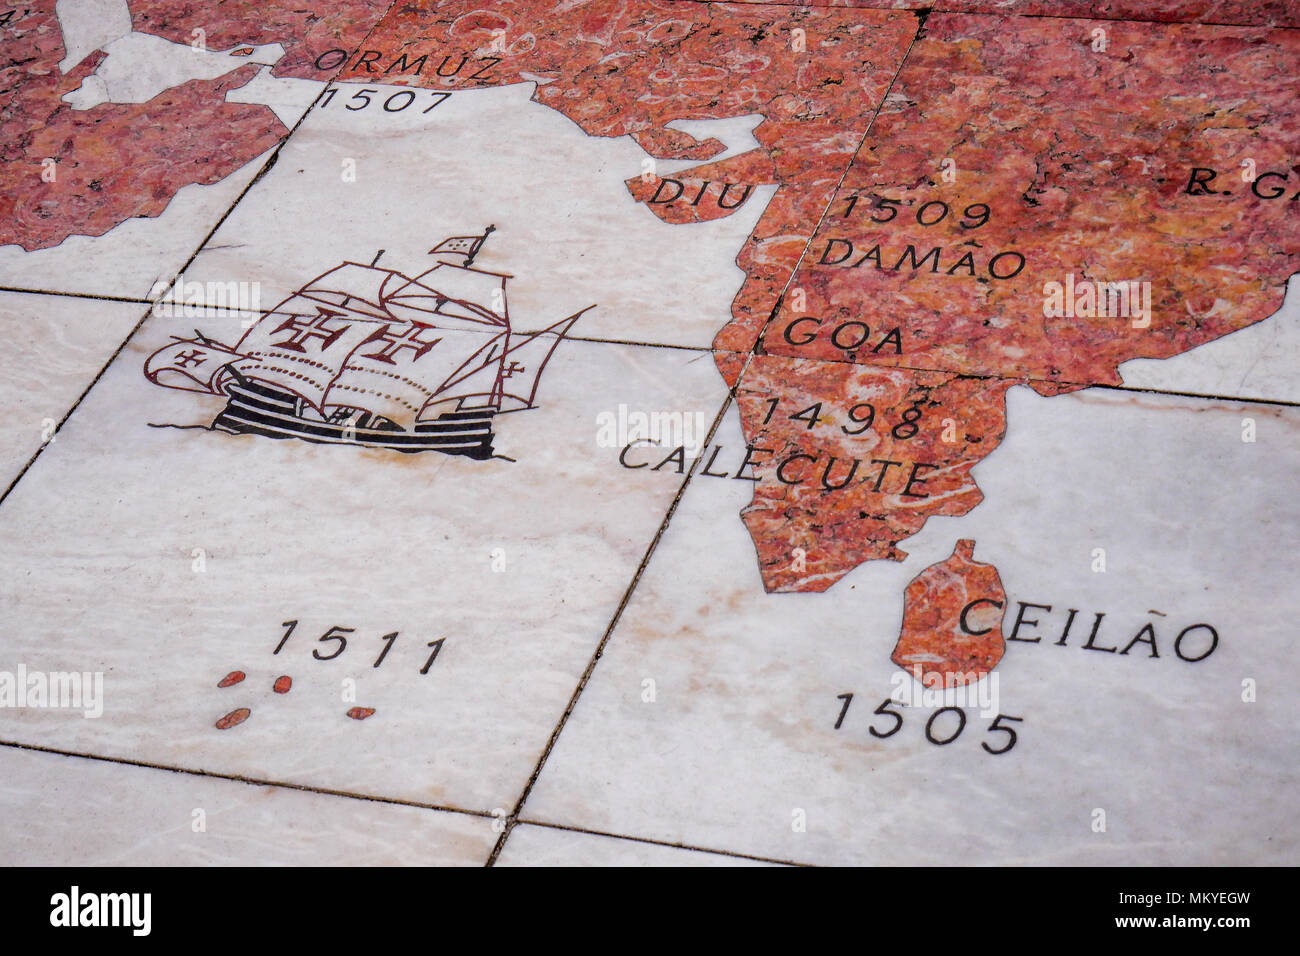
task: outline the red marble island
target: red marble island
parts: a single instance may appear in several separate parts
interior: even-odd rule
[[[907,586],[903,625],[891,659],[927,686],[956,687],[977,681],[990,673],[1001,659],[1005,649],[1001,624],[1006,595],[996,568],[973,560],[975,541],[966,539],[958,541],[952,556],[922,572]]]

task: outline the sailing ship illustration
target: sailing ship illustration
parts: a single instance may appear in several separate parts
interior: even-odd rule
[[[471,267],[494,226],[479,236],[451,236],[430,251],[437,263],[414,278],[377,264],[382,252],[368,265],[347,261],[311,280],[273,309],[266,311],[233,346],[196,333],[194,338],[177,337],[147,358],[144,375],[156,385],[224,396],[228,403],[210,427],[227,432],[414,452],[432,451],[484,460],[493,455],[493,420],[496,415],[534,408],[539,379],[558,344],[588,307],[530,336],[512,332],[506,301],[508,275]]]

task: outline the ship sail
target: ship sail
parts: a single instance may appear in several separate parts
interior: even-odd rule
[[[376,287],[376,311],[392,321],[374,332],[353,351],[321,402],[326,415],[357,407],[407,429],[414,426],[423,407],[436,395],[439,386],[461,370],[508,329],[505,302],[505,276],[466,268],[443,262],[412,280],[396,274]],[[469,246],[455,251],[468,255]],[[486,340],[483,332],[497,333]]]
[[[577,320],[594,305],[555,323],[549,327],[512,345],[503,358],[500,411],[505,412],[525,410],[533,407],[539,378],[559,343],[563,340]]]
[[[500,396],[499,387],[503,357],[508,348],[511,338],[508,331],[482,342],[478,350],[472,354],[435,389],[417,417],[421,422],[437,417],[437,413],[462,407],[491,407],[494,411],[499,408]]]
[[[432,418],[442,405],[453,401],[471,405],[493,405],[501,413],[532,408],[539,378],[555,349],[579,318],[592,307],[588,307],[530,336],[504,335],[481,348],[459,371],[440,386],[419,416],[422,421]]]
[[[421,317],[418,312],[463,320],[481,326],[509,326],[506,308],[505,283],[509,276],[444,263],[440,263],[396,291],[386,302],[394,315],[416,321],[434,321],[427,316]]]
[[[299,291],[261,318],[240,340],[238,349],[247,357],[233,365],[241,376],[266,383],[292,393],[323,414],[325,394],[344,367],[351,352],[384,325],[383,318],[344,304],[326,305]],[[352,296],[353,303],[365,308],[363,295]],[[358,269],[384,273],[388,271],[358,265]]]
[[[418,324],[395,323],[377,331],[354,351],[324,398],[326,413],[347,408],[360,408],[408,429],[413,427],[421,410],[436,393],[438,386],[457,371],[484,341],[482,333]]]
[[[377,319],[391,318],[384,307],[384,302],[395,289],[411,281],[396,271],[352,262],[345,262],[302,288],[298,293],[305,298],[330,307],[364,314]]]
[[[231,363],[244,357],[241,353],[205,338],[196,332],[196,339],[172,338],[176,340],[152,353],[146,361],[144,373],[149,381],[159,386],[191,391],[217,393]]]

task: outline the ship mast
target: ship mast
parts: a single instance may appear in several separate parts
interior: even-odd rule
[[[496,229],[495,224],[489,224],[480,236],[465,236],[448,238],[431,250],[429,254],[450,253],[465,255],[461,268],[469,269],[488,238]],[[497,361],[496,372],[490,394],[490,404],[497,409],[504,404],[505,390],[505,378],[510,374],[506,368],[504,359],[510,350],[510,331],[508,313],[504,312],[505,307],[503,302],[503,316],[505,320],[505,330],[500,344],[501,354]],[[506,277],[502,276],[502,289],[503,295]]]
[[[495,231],[495,225],[489,225],[481,236],[455,236],[447,238],[429,251],[430,255],[448,253],[466,256],[461,267],[468,268],[472,263],[490,234]]]
[[[503,338],[501,356],[498,360],[494,382],[490,395],[490,405],[500,410],[504,403],[505,375],[505,358],[510,349],[509,330],[507,330]]]
[[[490,224],[485,230],[481,237],[478,238],[473,245],[464,263],[465,267],[469,267],[485,242],[491,233],[495,231],[495,226]]]
[[[510,329],[508,324],[502,344],[502,355],[498,362],[496,375],[489,403],[496,408],[501,408],[504,402],[504,384],[505,357],[510,348]],[[470,266],[483,244],[495,229],[494,224],[490,224],[485,230],[481,238],[476,241],[465,263],[466,267]],[[505,280],[503,279],[503,293]]]

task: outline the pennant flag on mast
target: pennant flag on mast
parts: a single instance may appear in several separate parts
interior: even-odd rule
[[[448,238],[429,251],[430,255],[448,253],[466,256],[464,265],[469,266],[488,237],[495,229],[495,225],[489,225],[483,234],[478,236],[460,236]]]

